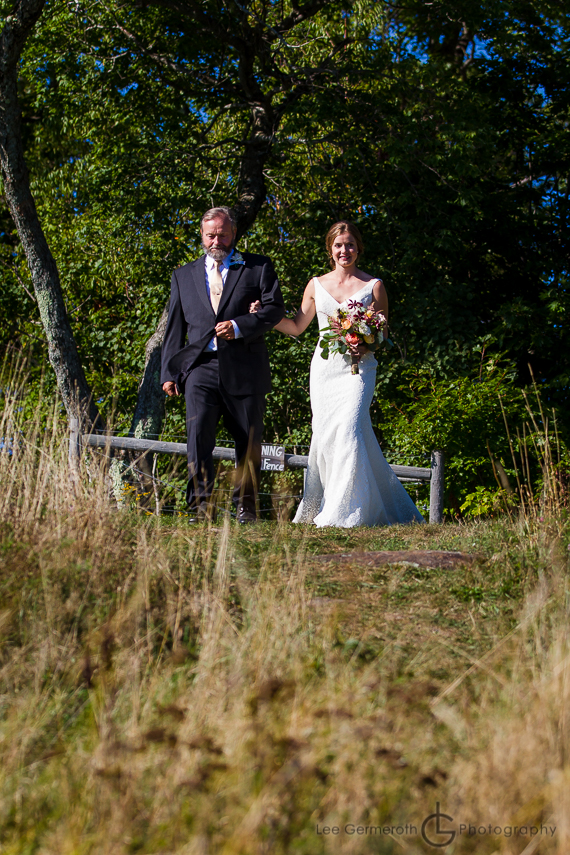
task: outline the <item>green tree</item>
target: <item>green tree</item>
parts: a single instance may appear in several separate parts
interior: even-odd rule
[[[226,3],[83,4],[50,6],[26,48],[21,69],[24,139],[40,215],[60,271],[63,290],[87,375],[104,410],[115,404],[126,415],[134,412],[146,343],[153,334],[166,302],[170,269],[198,255],[198,218],[210,204],[235,203],[241,218],[244,246],[273,256],[290,306],[297,306],[306,280],[326,266],[321,239],[332,220],[346,216],[360,223],[367,245],[364,268],[384,278],[392,301],[393,333],[400,349],[382,359],[377,396],[411,406],[401,390],[406,363],[428,366],[438,379],[472,376],[474,347],[507,354],[518,366],[512,384],[526,383],[529,362],[550,400],[565,412],[569,370],[564,323],[567,313],[568,24],[558,4],[513,2],[380,4],[376,3]],[[267,416],[268,431],[297,445],[309,440],[308,365],[314,332],[299,342],[270,335],[275,384]],[[2,296],[20,316],[11,326],[25,342],[37,335],[27,273],[7,222],[0,251],[10,285]],[[132,430],[160,431],[162,399],[153,380],[161,332],[150,346],[146,388],[154,402],[140,408]],[[182,429],[181,412],[169,410],[168,430]],[[377,423],[384,432],[385,411],[376,408]]]
[[[68,413],[74,414],[78,405],[93,424],[99,416],[86,380],[66,311],[57,268],[38,217],[24,154],[21,126],[21,111],[18,93],[18,73],[21,54],[43,10],[45,0],[18,0],[9,13],[2,16],[2,28],[0,34],[0,158],[4,195],[27,260],[39,313],[46,337],[49,357]]]

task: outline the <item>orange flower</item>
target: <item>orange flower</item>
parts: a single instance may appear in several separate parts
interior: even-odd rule
[[[344,330],[350,329],[350,328],[352,324],[351,320],[347,319],[346,319],[342,321],[342,329],[346,329]]]

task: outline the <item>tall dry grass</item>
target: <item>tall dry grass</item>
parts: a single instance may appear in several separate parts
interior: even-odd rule
[[[417,835],[351,833],[345,828],[420,825],[438,801],[453,820],[507,826],[546,822],[557,827],[554,836],[457,835],[447,852],[567,853],[570,842],[567,814],[569,667],[567,528],[562,515],[552,514],[547,524],[524,518],[504,525],[505,549],[497,561],[531,561],[534,583],[510,632],[498,638],[493,649],[451,672],[435,686],[420,674],[406,678],[405,653],[391,646],[370,662],[338,642],[338,616],[332,604],[313,600],[305,579],[309,559],[302,541],[291,539],[286,525],[267,524],[257,533],[245,533],[228,520],[187,529],[182,522],[115,511],[104,471],[96,460],[84,458],[75,477],[70,472],[59,409],[24,422],[16,393],[6,400],[0,429],[5,445],[0,457],[0,608],[0,840],[3,853],[58,855],[101,853],[377,853],[434,851]],[[422,662],[437,661],[439,646],[415,652]],[[323,828],[337,826],[340,834],[322,834]]]

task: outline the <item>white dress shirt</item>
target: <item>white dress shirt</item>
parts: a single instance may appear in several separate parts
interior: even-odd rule
[[[219,263],[206,254],[205,259],[205,277],[208,296],[210,299],[209,273]],[[232,250],[220,264],[220,270],[223,286],[225,285],[234,250]],[[204,349],[207,351],[217,351],[217,339],[215,335]],[[236,339],[243,337],[238,326],[234,320],[231,320]]]

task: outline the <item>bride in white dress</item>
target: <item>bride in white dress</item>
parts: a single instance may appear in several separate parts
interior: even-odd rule
[[[330,526],[345,527],[387,525],[425,521],[386,461],[374,434],[369,411],[374,392],[377,362],[372,352],[363,348],[358,375],[351,374],[351,356],[333,353],[325,361],[317,345],[310,367],[310,394],[312,413],[312,435],[303,499],[294,518],[294,523],[314,523],[317,527]],[[301,307],[294,319],[283,319],[275,328],[281,332],[297,336],[305,330],[316,314],[320,330],[328,326],[328,316],[352,299],[388,315],[388,300],[382,281],[358,269],[356,262],[363,249],[362,236],[353,224],[343,221],[332,226],[326,237],[326,245],[333,270],[322,277],[312,277],[305,290]]]

